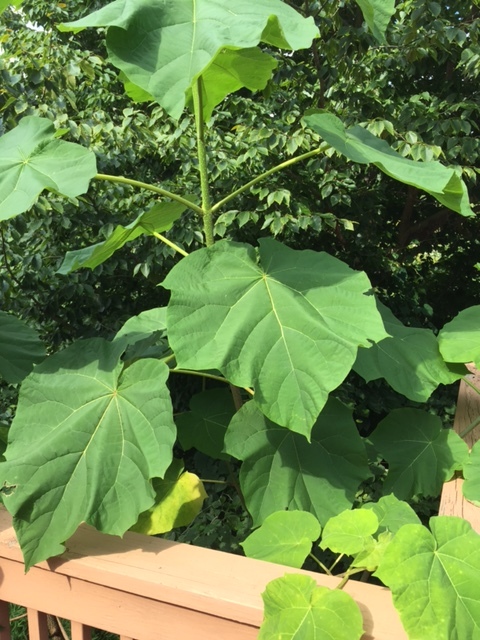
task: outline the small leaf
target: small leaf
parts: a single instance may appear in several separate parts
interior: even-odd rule
[[[176,420],[179,442],[185,451],[194,448],[215,459],[222,459],[227,460],[231,457],[223,453],[224,445],[224,439],[227,428],[235,412],[235,408],[231,393],[228,389],[213,389],[194,395],[190,402],[191,411],[177,416]]]
[[[247,557],[263,560],[297,568],[301,568],[312,547],[312,543],[316,541],[320,536],[321,527],[318,521],[311,513],[299,511],[281,511],[272,514],[266,518],[260,528],[255,531],[241,544]]]
[[[457,469],[461,468],[468,455],[468,446],[452,429],[445,429],[437,416],[415,409],[398,409],[391,412],[377,427],[370,437],[371,442],[389,464],[388,474],[384,486],[384,493],[393,493],[400,499],[408,499],[415,495],[430,496],[438,496],[443,483],[449,480]]]
[[[480,369],[480,305],[476,305],[468,308],[462,311],[450,322],[445,325],[439,334],[439,344],[442,355],[447,362],[464,363],[475,362],[476,367]]]
[[[37,333],[23,322],[14,316],[0,311],[0,376],[9,383],[13,384],[21,382],[31,371],[35,363],[41,362],[45,356],[45,348],[43,344],[40,340]]]
[[[480,506],[480,441],[475,443],[466,462],[463,467],[463,471],[464,481],[462,487],[463,494],[465,498],[477,506]]]
[[[395,11],[395,0],[356,0],[362,11],[365,21],[375,37],[379,42],[384,43],[385,41],[385,33],[391,18]]]
[[[141,514],[137,522],[130,530],[149,535],[161,534],[170,531],[174,528],[189,525],[199,513],[207,496],[202,482],[195,474],[188,472],[183,472],[183,462],[175,459],[167,471],[163,480],[158,478],[153,480],[153,486],[156,496],[154,505],[148,510]]]
[[[352,567],[361,567],[371,572],[375,571],[379,565],[387,548],[393,539],[394,535],[386,530],[378,535],[378,539],[372,539],[366,543],[365,548],[356,555],[352,562]]]
[[[159,233],[170,229],[174,221],[180,218],[186,207],[178,202],[163,202],[153,206],[150,210],[140,215],[130,224],[125,227],[118,225],[110,236],[105,241],[77,250],[67,252],[63,262],[57,273],[65,275],[77,269],[85,267],[93,269],[107,260],[119,249],[129,242],[142,235],[150,235],[155,232]]]
[[[136,341],[144,339],[155,333],[163,333],[166,329],[166,307],[161,307],[148,310],[141,313],[128,319],[115,336],[115,340],[124,339],[128,345],[133,345]]]
[[[362,509],[372,510],[377,516],[379,523],[378,531],[383,532],[387,531],[395,534],[400,528],[406,524],[421,524],[420,520],[415,512],[409,504],[400,500],[392,494],[383,497],[376,503],[367,503],[362,506]]]
[[[420,525],[406,525],[399,530],[385,552],[376,574],[392,591],[394,602],[410,640],[455,640],[476,639],[480,637],[480,536],[472,530],[471,525],[461,518],[443,516],[430,518],[431,533],[427,528]]]
[[[467,189],[456,168],[448,168],[435,161],[427,162],[417,162],[403,158],[388,145],[386,141],[376,137],[365,129],[357,125],[347,130],[341,120],[332,114],[325,112],[312,111],[304,119],[307,125],[320,135],[332,147],[352,161],[363,164],[373,164],[386,174],[399,181],[418,188],[430,194],[445,206],[465,216],[475,215],[470,206]]]
[[[329,549],[336,553],[340,553],[351,556],[359,553],[368,548],[373,541],[372,535],[377,531],[379,525],[377,515],[371,510],[356,509],[352,511],[345,511],[330,519],[326,524],[324,528],[320,545],[322,549]]]
[[[331,590],[326,587],[319,587],[310,576],[291,574],[274,580],[268,584],[262,596],[265,607],[264,619],[257,640],[309,640],[315,638],[333,640],[359,640],[363,634],[363,619],[357,604],[348,594],[340,590]]]
[[[41,192],[46,189],[73,198],[87,191],[90,181],[97,173],[95,155],[90,151],[76,144],[63,141],[55,137],[55,127],[50,120],[33,116],[29,116],[22,119],[18,125],[0,138],[0,220],[8,219],[29,210]]]

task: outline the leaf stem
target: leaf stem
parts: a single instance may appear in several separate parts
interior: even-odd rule
[[[329,570],[331,574],[332,572],[335,567],[341,560],[344,556],[343,552],[342,554],[340,554],[332,564]]]
[[[200,480],[202,483],[227,485],[230,484],[226,481],[210,479],[206,479],[200,478]]]
[[[357,573],[364,572],[365,568],[364,567],[356,569],[348,570],[344,573],[342,578],[340,582],[335,588],[338,589],[343,589],[343,588],[348,581],[350,577],[351,576]]]
[[[318,148],[314,150],[303,154],[294,158],[292,158],[279,164],[258,176],[231,193],[227,196],[212,206],[211,209],[212,214],[216,213],[218,210],[230,201],[256,184],[273,174],[297,163],[319,154],[321,150]]]
[[[231,384],[226,378],[212,374],[206,373],[206,372],[190,370],[186,369],[170,369],[170,373],[175,373],[191,375],[217,380],[227,384]],[[252,388],[246,387],[242,387],[249,395],[253,396],[254,392]]]
[[[160,240],[164,243],[172,248],[176,251],[184,256],[188,256],[189,254],[173,242],[161,234],[155,231],[151,233],[155,237]]]
[[[208,178],[208,165],[205,138],[205,128],[203,116],[202,80],[201,75],[192,86],[192,93],[195,116],[197,144],[197,154],[199,166],[201,192],[202,194],[202,208],[203,224],[205,236],[205,243],[207,247],[214,245],[213,228],[213,216],[210,193],[210,188]]]
[[[461,438],[464,438],[480,424],[480,416],[479,416],[469,425],[459,434]]]
[[[332,574],[330,570],[311,552],[309,553],[309,557],[315,561],[326,574],[331,576]]]
[[[156,186],[146,183],[121,176],[116,176],[105,174],[96,174],[95,178],[100,180],[125,184],[134,187],[149,190],[162,196],[167,197],[184,205],[198,214],[203,216],[203,212],[202,208],[186,199],[174,193]]]

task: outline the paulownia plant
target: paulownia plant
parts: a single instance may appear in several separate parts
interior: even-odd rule
[[[352,162],[372,164],[390,177],[421,190],[464,217],[473,215],[458,168],[407,160],[360,126],[348,128],[333,114],[319,111],[306,112],[303,123],[327,143],[284,161],[213,203],[205,126],[216,106],[234,90],[264,88],[278,63],[267,51],[274,47],[290,51],[309,47],[318,34],[313,19],[306,19],[281,0],[116,0],[77,22],[60,25],[61,30],[105,28],[108,56],[132,98],[160,103],[167,117],[178,118],[185,108],[194,110],[201,195],[171,193],[160,185],[140,183],[132,177],[98,174],[93,152],[58,138],[52,122],[29,116],[0,139],[0,220],[26,212],[45,189],[72,198],[85,192],[91,180],[119,182],[152,192],[152,206],[128,224],[120,222],[106,240],[68,253],[59,271],[65,275],[78,268],[95,268],[125,244],[142,235],[153,236],[178,252],[179,260],[161,285],[171,292],[168,308],[152,309],[129,320],[112,340],[98,338],[77,342],[43,360],[43,353],[34,335],[7,314],[0,314],[1,374],[15,383],[25,377],[0,476],[2,500],[11,514],[27,567],[63,551],[65,542],[83,521],[107,533],[121,535],[129,529],[155,534],[185,523],[197,513],[205,494],[201,482],[172,457],[177,436],[185,449],[192,446],[213,457],[240,461],[240,489],[257,530],[243,544],[248,554],[300,567],[323,526],[322,547],[353,557],[352,570],[373,571],[390,587],[410,638],[480,638],[479,541],[465,521],[433,518],[430,531],[420,525],[408,506],[393,498],[350,512],[359,485],[371,475],[366,447],[349,410],[332,394],[353,368],[368,381],[381,378],[412,400],[424,402],[438,385],[458,381],[466,371],[461,365],[480,356],[468,346],[478,342],[478,308],[467,311],[441,333],[440,343],[430,330],[406,328],[373,296],[368,276],[326,253],[292,249],[268,237],[254,245],[214,239],[214,219],[234,198],[281,170],[319,155],[329,146]],[[457,435],[443,429],[437,417],[407,408],[387,416],[371,437],[370,445],[391,465],[385,488],[403,499],[435,493],[465,463],[469,498],[478,500],[478,450],[467,461],[468,449]],[[260,637],[314,637],[319,629],[333,638],[359,638],[363,624],[356,605],[346,594],[319,588],[303,576],[290,576],[270,584],[265,594],[265,621]],[[200,375],[226,383],[224,389],[209,390],[191,399],[191,410],[174,422],[167,378],[174,373]],[[206,246],[189,255],[166,233],[187,210],[198,215]],[[380,42],[395,8],[394,0],[357,0],[369,27]],[[451,344],[457,336],[466,343],[464,351]],[[338,624],[348,618],[349,628]]]

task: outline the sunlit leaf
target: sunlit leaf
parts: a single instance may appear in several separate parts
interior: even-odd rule
[[[14,316],[0,311],[0,377],[10,383],[17,383],[22,381],[31,371],[34,364],[42,361],[45,356],[45,348],[43,344],[40,340],[37,333],[23,322]]]
[[[464,481],[462,487],[463,494],[467,500],[480,507],[480,442],[477,442],[473,447],[468,458],[463,467],[463,471]]]
[[[368,571],[372,572],[377,569],[386,550],[393,538],[393,534],[388,531],[381,532],[377,538],[373,538],[367,541],[366,542],[364,547],[354,558],[351,565],[353,567],[360,567],[364,568]]]
[[[445,325],[439,334],[439,344],[442,355],[447,362],[456,362],[464,363],[475,362],[476,367],[480,367],[480,305],[476,305],[468,308],[462,311],[450,322]]]
[[[155,495],[151,482],[152,478],[163,476],[171,461],[175,434],[170,397],[166,384],[169,369],[164,363],[150,359],[140,360],[124,371],[121,358],[124,346],[120,341],[110,343],[100,338],[78,342],[44,361],[23,383],[16,415],[10,431],[5,463],[0,464],[0,481],[4,504],[13,516],[14,525],[24,556],[27,568],[64,550],[63,544],[83,520],[104,532],[121,535],[137,521],[139,515],[153,504]]]
[[[309,437],[310,430],[331,391],[341,383],[351,369],[359,346],[367,347],[386,336],[373,296],[368,295],[370,284],[365,274],[351,270],[347,265],[325,253],[293,250],[271,239],[260,239],[258,251],[250,245],[221,241],[210,248],[196,251],[180,261],[170,272],[162,285],[172,291],[167,313],[169,340],[180,368],[200,370],[216,369],[238,387],[255,387],[254,401],[272,421]]]
[[[326,524],[323,531],[320,546],[323,549],[329,549],[336,553],[340,553],[348,555],[355,555],[366,549],[373,540],[372,536],[377,530],[379,525],[377,515],[371,510],[356,509],[351,511],[345,511],[330,519]]]
[[[395,533],[406,524],[421,524],[420,519],[409,504],[396,498],[392,493],[383,497],[377,502],[367,503],[362,505],[362,509],[369,509],[373,511],[377,517],[379,522],[378,531],[382,532],[387,531]]]
[[[249,535],[247,539],[241,544],[247,557],[273,562],[296,568],[301,568],[312,547],[312,543],[316,541],[320,536],[321,527],[317,519],[310,513],[299,511],[283,511],[274,513],[267,517],[261,527]]]
[[[349,409],[334,399],[330,399],[312,430],[310,444],[303,436],[289,431],[269,421],[252,402],[247,402],[231,421],[225,439],[225,451],[243,462],[240,472],[240,483],[249,510],[256,526],[260,524],[274,511],[295,510],[307,511],[315,515],[322,525],[331,517],[351,507],[359,484],[370,476],[364,444],[359,435]]]
[[[29,116],[22,119],[17,127],[0,137],[0,220],[11,218],[30,209],[41,192],[46,189],[70,197],[74,197],[86,192],[90,181],[97,173],[95,155],[90,151],[79,145],[61,140],[56,138],[54,125],[50,120],[33,116]]]
[[[369,438],[388,463],[389,467],[384,486],[384,493],[393,493],[400,499],[408,499],[414,495],[431,496],[439,495],[443,483],[449,480],[457,469],[461,468],[468,455],[468,446],[452,429],[444,429],[440,417],[415,409],[398,409],[392,411],[378,426]]]
[[[443,516],[430,519],[431,532],[421,525],[407,525],[399,530],[386,550],[376,574],[392,591],[394,602],[410,640],[475,640],[480,638],[480,536],[474,532],[468,522],[460,518]]]
[[[385,42],[385,33],[391,18],[395,11],[395,0],[356,0],[362,11],[365,21],[376,39],[380,42]]]
[[[326,587],[319,587],[310,576],[290,574],[270,582],[262,596],[265,607],[264,618],[257,640],[310,640],[314,638],[333,640],[359,640],[363,634],[363,619],[357,604],[348,594],[340,590],[331,590]]]
[[[467,190],[461,176],[456,168],[448,168],[436,161],[424,162],[417,162],[404,158],[390,147],[387,142],[375,136],[367,130],[357,125],[346,130],[342,121],[332,114],[325,112],[313,112],[304,118],[307,125],[320,135],[332,147],[352,161],[363,164],[373,164],[386,174],[399,181],[418,188],[430,194],[445,206],[465,216],[470,216],[474,215],[469,202]]]
[[[0,14],[3,13],[8,6],[19,7],[21,4],[23,0],[0,0]]]

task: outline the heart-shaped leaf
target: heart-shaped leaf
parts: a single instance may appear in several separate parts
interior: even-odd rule
[[[33,116],[29,116],[22,119],[18,125],[0,138],[0,220],[8,219],[29,210],[35,202],[39,194],[45,189],[57,192],[68,197],[75,197],[87,191],[90,181],[97,173],[95,155],[90,151],[76,144],[63,141],[55,137],[55,127],[50,120]]]
[[[394,602],[410,640],[460,640],[480,638],[480,536],[472,530],[471,525],[461,518],[442,516],[430,519],[431,534],[427,528],[420,525],[406,525],[399,530],[385,552],[376,574],[392,591]]]
[[[165,384],[169,368],[162,362],[149,359],[138,361],[124,371],[121,358],[124,347],[121,341],[110,343],[100,338],[78,342],[44,361],[23,383],[16,415],[10,431],[5,463],[0,464],[0,478],[4,504],[14,517],[14,524],[27,567],[64,551],[63,543],[83,521],[107,533],[121,535],[138,520],[139,514],[152,506],[154,495],[151,478],[162,477],[171,462],[175,433],[170,397]]]
[[[352,161],[363,164],[373,164],[386,174],[399,181],[418,188],[430,194],[445,206],[465,216],[470,216],[474,215],[469,202],[467,189],[456,168],[448,168],[435,161],[423,162],[417,162],[404,158],[390,147],[387,142],[375,136],[367,130],[357,125],[347,129],[338,117],[326,112],[313,112],[304,118],[306,124],[319,134],[332,147]]]
[[[267,517],[259,529],[255,531],[241,544],[247,557],[273,562],[296,568],[301,568],[311,550],[313,544],[320,536],[321,527],[317,519],[310,513],[299,511],[283,511],[274,513]]]
[[[23,322],[14,316],[0,311],[0,377],[4,378],[8,383],[20,383],[31,371],[34,364],[42,361],[45,356],[45,349],[43,344],[40,340],[37,333]]]
[[[395,0],[356,0],[362,11],[365,21],[375,37],[379,42],[384,43],[385,41],[385,33],[391,18],[395,11]]]
[[[261,63],[261,79],[256,78],[259,72],[257,54],[251,60],[239,58],[233,54],[228,54],[238,67],[235,80],[226,78],[224,69],[211,68],[212,61],[223,49],[232,50],[251,49],[261,42],[285,49],[293,50],[309,47],[318,33],[312,18],[306,19],[281,0],[256,0],[254,4],[246,0],[238,0],[233,7],[231,0],[135,0],[116,0],[83,19],[59,26],[60,30],[77,30],[87,27],[107,27],[107,46],[110,60],[133,83],[155,98],[169,114],[176,118],[180,116],[186,101],[186,94],[197,78],[206,70],[219,85],[220,100],[234,87],[244,86],[247,81],[257,86],[263,82],[268,65]],[[212,105],[218,98],[210,90],[207,111],[211,111]],[[213,82],[207,81],[212,88]]]
[[[352,271],[347,265],[325,253],[293,250],[271,239],[261,239],[258,251],[249,245],[222,241],[209,248],[194,252],[174,266],[162,285],[172,291],[167,314],[169,339],[179,367],[199,370],[218,369],[238,387],[255,387],[254,401],[272,421],[309,437],[310,430],[331,391],[339,385],[350,371],[360,345],[367,347],[386,336],[373,296],[367,295],[371,286],[365,273]]]
[[[465,372],[455,372],[447,367],[440,353],[437,339],[431,330],[426,329],[405,327],[386,306],[377,301],[377,305],[387,331],[391,336],[374,345],[369,350],[359,349],[354,368],[367,382],[383,377],[396,391],[417,402],[425,402],[439,384],[450,384],[462,378]]]
[[[384,486],[384,493],[393,493],[400,499],[408,499],[415,495],[430,496],[438,496],[443,483],[449,480],[456,470],[460,469],[468,456],[468,446],[452,429],[444,429],[440,417],[415,409],[395,409],[381,422],[370,437],[371,442],[389,464],[388,474]]]
[[[468,308],[462,311],[450,322],[445,325],[439,334],[439,345],[442,355],[447,362],[466,363],[475,362],[476,367],[480,368],[480,305],[476,305]]]
[[[171,228],[174,221],[180,218],[186,207],[178,202],[163,202],[153,206],[150,210],[140,215],[130,224],[125,227],[118,225],[108,238],[104,241],[81,249],[67,252],[63,263],[56,273],[67,274],[77,269],[85,267],[93,269],[110,258],[113,254],[127,243],[142,235],[151,235],[155,232],[159,233]]]
[[[359,640],[363,634],[363,619],[357,604],[348,594],[340,590],[331,590],[326,587],[319,587],[310,576],[291,574],[274,580],[268,584],[262,596],[265,606],[264,619],[257,640],[309,640],[315,638],[333,640]]]
[[[329,549],[336,553],[340,553],[351,556],[359,553],[365,550],[373,540],[372,536],[377,531],[379,524],[376,514],[370,510],[356,509],[352,511],[345,511],[331,518],[326,524],[323,531],[320,546],[323,549]]]
[[[388,531],[395,534],[401,527],[407,524],[421,524],[420,519],[409,504],[396,498],[392,493],[383,497],[377,502],[367,503],[362,505],[362,509],[372,510],[378,518],[379,524],[378,531],[383,532]]]
[[[240,473],[240,484],[255,526],[260,525],[272,512],[286,510],[298,510],[310,512],[323,524],[331,517],[351,507],[359,484],[370,476],[365,449],[349,409],[335,399],[330,399],[312,430],[310,443],[302,436],[287,430],[269,421],[258,409],[253,402],[247,402],[231,421],[225,439],[225,451],[243,462]]]

